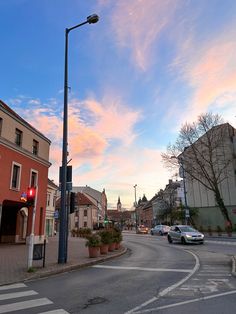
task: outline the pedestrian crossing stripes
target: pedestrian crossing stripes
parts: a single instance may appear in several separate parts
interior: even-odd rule
[[[32,299],[32,296],[38,295],[38,292],[31,290],[25,290],[29,287],[23,283],[19,283],[10,285],[0,286],[0,313],[1,314],[20,311],[25,310],[26,311],[33,308],[37,309],[39,314],[70,314],[63,309],[56,309],[48,310],[48,307],[46,311],[42,311],[43,306],[55,306],[52,301],[45,297]],[[25,298],[29,297],[31,300],[18,301],[17,303],[15,299],[19,299],[24,297]],[[9,299],[14,301],[9,304]],[[4,303],[6,300],[8,303]]]

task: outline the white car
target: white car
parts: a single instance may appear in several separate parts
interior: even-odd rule
[[[153,235],[161,235],[161,236],[165,235],[169,232],[170,228],[169,226],[165,225],[156,225],[155,227],[150,230],[150,234]]]
[[[175,241],[180,242],[183,244],[192,243],[196,243],[203,244],[204,242],[204,234],[201,233],[192,227],[187,225],[176,225],[171,227],[167,237],[169,243],[171,243]]]

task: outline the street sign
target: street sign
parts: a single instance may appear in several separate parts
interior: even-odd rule
[[[188,218],[190,217],[189,210],[190,209],[185,209],[185,217]]]

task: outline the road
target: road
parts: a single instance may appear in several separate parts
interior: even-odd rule
[[[14,286],[10,289],[0,289],[0,313],[33,314],[37,313],[58,314],[69,313],[73,314],[82,313],[96,314],[145,313],[173,313],[178,314],[187,313],[230,314],[235,312],[236,304],[236,278],[231,275],[231,255],[235,255],[236,243],[224,239],[224,243],[216,241],[206,241],[205,245],[194,245],[168,244],[165,237],[145,235],[124,234],[124,242],[128,249],[128,253],[120,257],[95,266],[35,281],[29,282],[18,287]],[[15,310],[21,308],[20,312]]]

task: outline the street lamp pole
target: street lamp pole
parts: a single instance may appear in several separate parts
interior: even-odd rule
[[[186,184],[185,179],[185,170],[183,164],[183,162],[181,161],[179,161],[180,165],[182,169],[183,181],[184,196],[185,206],[185,223],[187,226],[188,222],[187,215],[189,215],[188,209],[187,198]]]
[[[83,25],[88,23],[91,24],[98,22],[99,18],[97,14],[95,14],[88,16],[86,21],[75,26],[70,28],[65,28],[65,57],[64,90],[64,104],[63,127],[63,134],[62,157],[61,180],[61,199],[60,222],[59,238],[58,259],[58,263],[66,263],[67,255],[66,251],[68,246],[66,245],[67,239],[67,210],[66,204],[67,168],[67,157],[68,135],[68,36],[70,31]]]
[[[136,192],[137,184],[134,185],[135,199],[135,222],[136,226],[135,227],[137,232],[137,224],[138,220],[137,213],[137,207]]]

